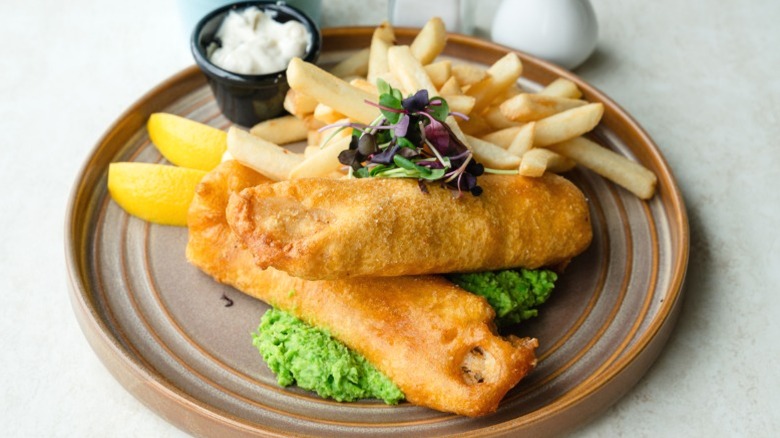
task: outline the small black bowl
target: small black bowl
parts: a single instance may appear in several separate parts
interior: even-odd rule
[[[308,50],[303,59],[308,62],[316,62],[321,48],[321,34],[316,24],[303,12],[280,1],[244,1],[223,6],[211,12],[198,22],[193,32],[191,40],[191,50],[196,63],[206,76],[221,111],[229,120],[242,126],[249,127],[261,121],[284,114],[283,101],[289,88],[284,71],[259,75],[247,75],[230,72],[211,63],[207,55],[207,47],[214,41],[214,37],[228,12],[232,10],[239,11],[254,5],[263,11],[275,11],[275,21],[283,23],[292,20],[302,23],[310,35],[311,39]]]

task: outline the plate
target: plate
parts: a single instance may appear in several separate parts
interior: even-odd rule
[[[577,83],[588,101],[605,103],[604,119],[592,135],[599,143],[644,164],[659,176],[658,193],[647,203],[589,171],[578,169],[567,174],[589,198],[595,235],[591,247],[571,263],[539,317],[510,330],[517,334],[540,339],[538,368],[507,395],[497,413],[474,420],[405,404],[390,406],[371,400],[348,404],[325,400],[296,387],[280,388],[252,344],[250,336],[267,306],[211,279],[186,262],[184,251],[187,237],[186,228],[153,225],[127,215],[107,195],[106,176],[110,161],[165,162],[146,135],[145,124],[149,114],[164,110],[221,128],[231,125],[220,113],[202,75],[194,66],[174,76],[140,99],[110,127],[88,158],[73,189],[66,220],[66,250],[73,307],[87,339],[113,376],[132,394],[168,421],[192,434],[205,436],[298,434],[323,436],[450,435],[509,436],[520,432],[549,435],[573,429],[613,403],[639,380],[660,352],[673,327],[680,303],[688,256],[689,236],[684,203],[673,177],[657,147],[635,121],[605,95],[564,70],[519,52],[525,66],[521,85],[532,90],[563,76]],[[444,55],[473,63],[489,64],[506,54],[506,48],[469,37],[451,35]],[[368,45],[373,28],[340,28],[324,30],[324,63]],[[409,42],[416,31],[398,28],[398,41]]]

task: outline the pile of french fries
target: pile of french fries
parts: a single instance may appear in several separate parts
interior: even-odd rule
[[[557,79],[537,93],[526,92],[517,84],[522,71],[522,62],[515,53],[509,53],[487,68],[473,64],[437,59],[444,49],[447,37],[443,21],[434,17],[423,27],[410,45],[396,45],[393,28],[385,22],[375,29],[369,48],[358,51],[327,70],[295,58],[286,70],[290,88],[283,105],[291,115],[259,123],[248,132],[232,126],[228,133],[228,156],[275,180],[315,177],[344,177],[347,171],[337,160],[339,153],[349,147],[351,128],[322,130],[327,125],[354,122],[369,124],[379,116],[379,110],[365,101],[378,102],[376,81],[381,78],[406,96],[425,88],[431,96],[442,96],[448,103],[451,111],[467,116],[468,120],[450,116],[446,122],[463,143],[469,146],[477,160],[490,169],[515,170],[522,176],[537,177],[547,172],[564,173],[578,164],[590,169],[630,191],[642,199],[650,199],[654,193],[658,178],[646,168],[582,136],[599,124],[604,111],[603,104],[586,102],[575,83],[564,78]],[[282,146],[303,141],[308,144],[303,153],[294,153]]]

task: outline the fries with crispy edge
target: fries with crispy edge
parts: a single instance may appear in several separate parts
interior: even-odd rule
[[[541,147],[562,142],[577,137],[590,131],[598,124],[603,114],[604,110],[603,104],[599,103],[593,103],[571,109],[548,117],[535,122],[534,137],[534,147]]]
[[[488,74],[486,68],[472,64],[457,64],[452,66],[452,74],[457,80],[462,87],[473,85],[485,79]]]
[[[505,101],[500,105],[500,109],[503,115],[512,121],[526,122],[539,120],[561,112],[570,109],[587,104],[587,101],[538,94],[524,93],[515,96]]]
[[[539,148],[530,150],[523,154],[521,163],[519,169],[519,174],[523,176],[532,177],[539,177],[543,175],[545,171],[559,173],[567,171],[575,166],[575,162],[570,159],[545,148]]]
[[[378,91],[376,85],[363,78],[355,78],[348,83],[353,86],[369,93],[376,95],[378,95]]]
[[[376,107],[366,104],[366,101],[377,103],[377,96],[355,87],[312,64],[306,62],[297,57],[290,61],[287,71],[287,79],[291,88],[301,93],[311,96],[321,103],[350,118],[361,123],[370,124],[380,113]]]
[[[543,95],[574,99],[579,99],[582,97],[582,93],[574,82],[564,78],[558,78],[538,93]]]
[[[510,154],[504,149],[496,145],[478,138],[466,135],[475,158],[478,162],[489,168],[504,170],[515,170],[520,166],[521,162],[520,157]]]
[[[536,122],[530,122],[520,127],[512,141],[507,148],[508,152],[519,157],[521,157],[527,152],[533,148],[536,124]]]
[[[488,76],[479,82],[472,85],[465,93],[476,98],[474,111],[480,112],[489,106],[496,96],[503,92],[518,80],[522,72],[522,63],[515,53],[510,52],[494,63],[488,70]]]
[[[465,115],[469,115],[472,111],[475,103],[475,99],[473,97],[464,95],[441,95],[447,102],[451,112],[457,112]]]
[[[464,133],[476,137],[480,137],[490,132],[492,129],[488,122],[481,115],[477,114],[470,114],[468,120],[460,120],[458,123]]]
[[[589,169],[625,188],[642,199],[649,199],[654,195],[657,178],[655,174],[640,164],[614,152],[583,137],[578,137],[547,147],[551,150],[569,158]]]
[[[283,104],[284,108],[291,114],[299,118],[304,118],[307,116],[312,114],[318,103],[316,99],[298,92],[292,89],[287,91]]]
[[[303,120],[294,116],[290,115],[272,119],[266,120],[255,125],[249,130],[251,134],[262,138],[272,143],[281,145],[301,141],[307,138],[308,132],[308,128]]]
[[[455,136],[472,150],[476,160],[493,169],[514,170],[525,176],[539,176],[546,172],[566,172],[578,163],[626,188],[644,200],[653,197],[657,177],[645,167],[580,136],[596,127],[604,113],[603,104],[580,101],[582,93],[574,82],[560,77],[537,93],[524,93],[516,81],[523,67],[516,55],[508,53],[487,69],[473,64],[452,64],[450,60],[435,61],[447,40],[440,20],[433,20],[414,40],[410,46],[395,46],[393,28],[385,22],[375,30],[370,48],[356,52],[335,65],[329,73],[314,65],[295,59],[290,64],[287,75],[291,88],[285,97],[285,108],[294,115],[262,122],[251,129],[262,140],[236,128],[230,128],[225,158],[234,158],[275,180],[308,177],[342,177],[337,157],[340,152],[348,148],[350,139],[349,128],[335,134],[317,131],[322,125],[349,120],[367,124],[373,122],[379,114],[378,109],[364,102],[378,102],[375,80],[380,77],[407,96],[425,88],[431,97],[441,96],[448,101],[451,111],[470,115],[470,120],[457,122],[451,115],[445,120]],[[302,140],[309,140],[305,155],[293,153],[277,145]],[[355,77],[350,83],[338,77]]]
[[[338,77],[343,78],[357,76],[362,77],[366,77],[368,73],[368,69],[370,49],[366,48],[352,54],[332,67],[329,72]]]
[[[451,76],[451,61],[445,60],[425,65],[424,64],[424,69],[435,86],[439,89]]]
[[[422,89],[428,90],[429,99],[439,94],[437,89],[429,77],[423,66],[418,59],[414,57],[409,46],[404,45],[392,46],[388,51],[388,62],[393,73],[400,83],[404,95],[412,94]]]
[[[315,109],[313,115],[314,119],[319,121],[326,125],[334,123],[337,121],[345,118],[343,114],[339,113],[332,108],[324,104],[320,103]]]
[[[430,64],[443,50],[446,44],[447,39],[445,25],[441,18],[437,17],[433,17],[427,22],[414,39],[410,46],[413,55],[424,65]]]
[[[517,134],[521,129],[520,125],[499,130],[495,130],[487,134],[480,137],[481,139],[492,143],[505,149],[508,149]]]
[[[389,71],[388,58],[388,49],[394,44],[395,36],[392,26],[386,21],[380,24],[374,31],[370,46],[369,58],[367,70],[367,78],[372,83],[376,83],[376,80],[380,75]]]
[[[288,175],[289,179],[328,177],[341,166],[337,156],[343,151],[349,148],[351,138],[348,136],[337,139],[333,139],[318,151],[314,151],[304,158],[304,160],[291,170]]]
[[[483,113],[485,120],[495,129],[502,129],[510,127],[523,125],[522,123],[513,121],[506,118],[501,112],[499,106],[489,107],[489,109]]]
[[[450,78],[438,89],[442,95],[463,95],[463,91],[458,81],[454,76],[450,76]]]
[[[275,144],[253,135],[232,125],[227,132],[227,150],[236,160],[269,178],[278,181],[287,179],[290,171],[303,161],[303,157]]]

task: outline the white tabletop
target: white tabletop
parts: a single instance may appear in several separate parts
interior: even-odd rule
[[[776,188],[780,161],[780,1],[739,2],[726,0],[629,2],[618,0],[593,0],[600,23],[598,52],[576,72],[617,101],[644,126],[663,151],[679,182],[687,202],[692,240],[687,286],[679,323],[660,358],[638,385],[610,409],[576,432],[575,436],[773,436],[780,431],[780,223],[780,193]],[[134,101],[159,82],[192,63],[174,1],[111,2],[96,0],[5,0],[0,3],[2,54],[0,58],[0,219],[0,337],[2,341],[0,418],[5,436],[185,436],[134,399],[116,382],[91,350],[77,324],[68,299],[63,240],[64,216],[70,188],[82,163],[106,128]],[[327,0],[324,13],[324,25],[375,24],[387,16],[386,0]],[[477,18],[486,23],[490,8],[484,7]]]

